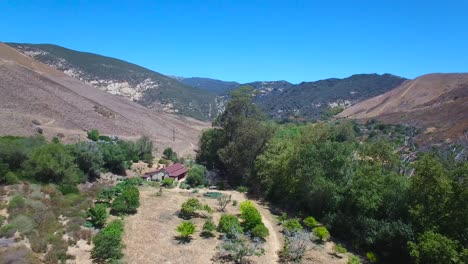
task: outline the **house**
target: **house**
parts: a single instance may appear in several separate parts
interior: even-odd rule
[[[174,179],[179,180],[185,177],[188,171],[183,165],[179,163],[174,164],[166,167],[156,171],[150,172],[145,173],[142,177],[147,180],[150,181],[159,181],[161,180],[169,177]]]

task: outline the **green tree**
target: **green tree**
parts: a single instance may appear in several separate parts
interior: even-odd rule
[[[410,254],[412,258],[416,264],[431,263],[436,264],[459,263],[460,259],[460,255],[457,251],[460,246],[457,241],[454,241],[438,233],[429,231],[422,234],[419,238],[417,243],[411,242],[408,243],[408,247],[410,248]]]
[[[113,201],[112,206],[112,212],[116,214],[130,214],[135,213],[140,204],[139,197],[139,191],[137,187],[133,186],[127,186],[122,190],[122,194],[120,195]]]
[[[451,222],[450,219],[451,212],[450,211],[450,199],[453,192],[451,182],[441,164],[437,159],[429,155],[424,155],[416,164],[416,171],[411,180],[410,197],[410,212],[414,225],[420,230],[438,230],[440,225]]]
[[[68,185],[73,185],[84,180],[83,175],[78,168],[73,157],[62,144],[48,144],[37,148],[32,151],[28,160],[25,164],[25,174],[31,178],[46,183],[54,183]]]
[[[163,153],[163,157],[167,160],[170,160],[174,162],[178,162],[178,158],[177,154],[172,148],[168,147],[169,148],[164,149]]]
[[[113,173],[121,175],[125,175],[126,166],[125,161],[128,159],[120,145],[111,143],[98,143],[98,146],[103,156],[104,164],[104,168]]]
[[[70,146],[71,154],[75,157],[75,161],[81,171],[86,174],[89,180],[93,180],[99,177],[101,169],[104,164],[103,155],[101,151],[97,145],[93,142],[82,142]]]
[[[187,175],[186,179],[186,183],[192,187],[194,187],[202,185],[206,185],[208,182],[206,176],[207,170],[205,169],[207,168],[202,165],[194,165],[190,170]]]
[[[204,130],[201,136],[199,144],[199,149],[196,158],[196,162],[205,166],[210,169],[218,168],[219,170],[223,166],[218,154],[218,151],[227,145],[227,141],[224,134],[224,130],[217,128],[212,128]]]

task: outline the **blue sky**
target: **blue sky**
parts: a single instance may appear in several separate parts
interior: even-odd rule
[[[258,0],[220,0],[178,1],[174,0],[132,1],[95,1],[1,0],[0,5],[0,41],[10,42],[51,43],[82,51],[86,51],[123,59],[165,74],[189,77],[197,76],[244,82],[259,80],[285,80],[296,83],[334,77],[345,77],[358,73],[390,73],[410,78],[433,72],[468,72],[468,0],[423,1],[377,0],[368,1]]]

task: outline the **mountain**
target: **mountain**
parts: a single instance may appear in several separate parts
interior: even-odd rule
[[[338,116],[364,120],[373,119],[380,120],[387,123],[406,124],[412,125],[423,129],[422,137],[425,141],[433,143],[439,142],[444,140],[453,141],[460,137],[468,131],[468,73],[461,74],[430,74],[419,77],[413,80],[407,81],[395,88],[385,93],[361,102],[343,111]]]
[[[160,110],[170,113],[176,113],[196,118],[202,120],[207,120],[217,115],[220,110],[216,96],[209,91],[196,88],[186,85],[172,78],[131,63],[121,60],[85,52],[81,52],[50,44],[40,44],[6,43],[28,56],[68,75],[109,93],[125,97],[149,108]]]
[[[145,134],[152,138],[159,150],[169,146],[182,153],[191,153],[197,143],[201,130],[210,125],[194,119],[152,110],[119,96],[113,95],[95,88],[18,52],[14,49],[0,42],[0,134],[27,136],[35,134],[41,131],[49,139],[55,136],[61,137],[64,142],[75,142],[86,137],[86,131],[90,129],[98,129],[102,134],[119,136],[125,138],[135,138]],[[173,141],[173,129],[177,140]]]
[[[195,77],[187,78],[174,76],[172,77],[187,85],[192,87],[201,89],[218,95],[222,95],[239,86],[240,84],[236,82],[228,81],[223,81],[215,79]]]
[[[396,87],[407,80],[404,78],[388,74],[358,74],[342,79],[333,78],[311,82],[303,82],[299,84],[293,84],[286,81],[260,81],[243,84],[251,86],[257,91],[254,101],[259,106],[271,117],[277,120],[285,120],[300,117],[307,120],[315,120],[320,118],[320,113],[329,107],[334,106],[349,106],[361,101],[388,91]],[[211,82],[212,87],[210,91],[226,91],[223,98],[227,100],[227,91],[238,88],[240,84],[234,87],[216,86],[218,83],[227,84],[221,81]],[[205,89],[208,85],[200,81],[198,87]],[[204,78],[189,78],[193,80],[207,80]],[[189,85],[193,85],[198,82],[185,82]]]

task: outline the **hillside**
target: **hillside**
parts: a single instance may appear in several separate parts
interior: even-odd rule
[[[202,120],[206,120],[217,114],[218,110],[215,95],[207,91],[185,85],[174,79],[134,64],[122,60],[85,52],[81,52],[50,44],[36,44],[6,43],[24,54],[37,60],[68,75],[109,93],[122,96],[150,108],[164,111],[168,113],[176,113],[196,118]]]
[[[262,81],[247,83],[244,85],[250,85],[258,92],[255,98],[254,102],[258,105],[271,117],[277,120],[287,120],[293,117],[298,117],[308,120],[315,120],[320,118],[320,113],[329,107],[338,105],[349,106],[361,101],[388,91],[396,87],[407,80],[403,78],[389,74],[358,74],[342,79],[333,78],[311,82],[303,82],[299,84],[293,84],[286,81]],[[201,81],[199,88],[205,88],[208,86],[203,86]],[[203,78],[191,78],[194,79],[205,79]],[[212,91],[218,88],[211,88]],[[213,81],[212,85],[217,85]],[[225,94],[224,99],[228,98]]]
[[[438,142],[444,140],[453,140],[458,138],[468,130],[468,74],[428,74],[404,83],[396,88],[388,92],[361,102],[343,111],[339,116],[365,120],[374,118],[388,123],[409,124],[423,129],[423,137],[430,142]]]
[[[178,77],[172,77],[187,85],[196,88],[202,89],[218,95],[222,95],[239,86],[240,84],[236,82],[228,81],[224,81],[215,79],[195,77],[188,78]]]
[[[151,110],[124,98],[104,92],[23,55],[7,45],[0,43],[0,100],[0,135],[18,135],[27,136],[35,134],[42,129],[45,136],[49,138],[59,135],[66,142],[73,142],[85,138],[87,129],[98,129],[104,134],[131,138],[146,135],[150,136],[160,150],[164,147],[171,146],[183,153],[191,153],[197,142],[200,131],[209,125],[207,123],[184,117]],[[176,129],[176,141],[172,141],[173,129]]]

